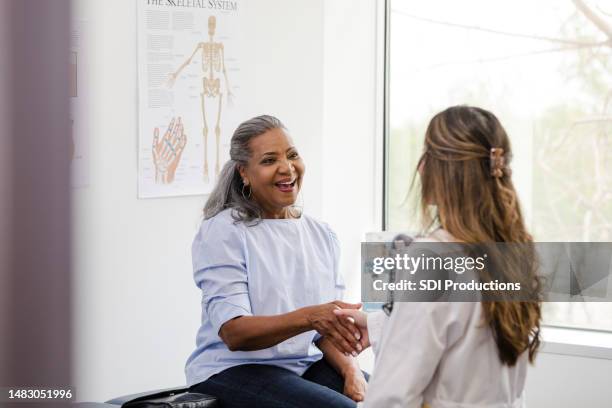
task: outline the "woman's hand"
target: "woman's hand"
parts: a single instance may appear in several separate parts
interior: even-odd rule
[[[351,322],[360,330],[361,338],[361,344],[364,349],[370,346],[369,337],[367,327],[367,314],[362,311],[354,309],[348,309],[344,308],[334,310],[334,314],[344,320]]]
[[[180,116],[178,120],[172,119],[162,139],[159,138],[159,129],[155,128],[152,148],[153,160],[155,167],[155,179],[157,183],[165,184],[169,184],[173,182],[178,164],[180,162],[182,153],[187,143],[187,138],[184,132],[184,127]]]
[[[348,309],[348,310],[361,308],[361,304],[350,304],[339,301],[335,301],[330,303],[308,307],[304,308],[309,326],[323,336],[332,341],[337,348],[346,355],[351,355],[356,356],[362,351],[363,347],[360,343],[361,333],[350,320],[343,318],[334,314],[334,310]]]
[[[344,388],[343,393],[348,397],[357,402],[363,401],[364,400],[367,388],[367,383],[363,374],[360,370],[355,370],[350,373],[347,373],[344,377]]]

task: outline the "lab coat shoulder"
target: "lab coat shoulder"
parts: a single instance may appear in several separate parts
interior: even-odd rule
[[[451,346],[464,335],[467,329],[469,322],[473,320],[473,315],[478,312],[479,302],[403,302],[395,304],[393,312],[388,322],[386,335],[391,336],[396,334],[411,338],[415,343],[419,341],[423,342],[427,339],[437,341],[446,348]]]
[[[469,322],[473,320],[473,315],[478,312],[478,302],[398,302],[394,304],[394,308],[391,318],[381,311],[368,314],[367,324],[370,340],[374,353],[378,354],[381,348],[383,339],[392,336],[399,336],[416,341],[425,334],[437,339],[444,338],[444,344],[449,346],[453,344],[466,332]],[[419,336],[418,330],[426,330]]]

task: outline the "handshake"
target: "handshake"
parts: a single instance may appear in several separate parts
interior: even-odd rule
[[[332,301],[334,302],[304,308],[309,325],[321,335],[328,339],[332,344],[346,356],[351,355],[355,357],[370,345],[367,327],[367,317],[366,313],[360,310],[362,304],[351,304],[340,301]]]

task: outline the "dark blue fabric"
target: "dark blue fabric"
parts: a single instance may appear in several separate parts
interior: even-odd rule
[[[270,365],[252,364],[239,365],[225,370],[213,376],[207,380],[191,387],[190,391],[211,395],[217,397],[224,408],[240,408],[244,407],[257,408],[315,408],[319,407],[342,408],[355,408],[357,403],[342,394],[345,380],[323,359],[315,363],[306,371],[302,377],[286,369]],[[368,380],[368,375],[364,373]]]

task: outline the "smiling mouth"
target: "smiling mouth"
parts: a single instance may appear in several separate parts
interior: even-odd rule
[[[297,181],[297,179],[292,180],[294,181],[281,182],[275,183],[275,186],[282,192],[293,192],[295,186]]]

